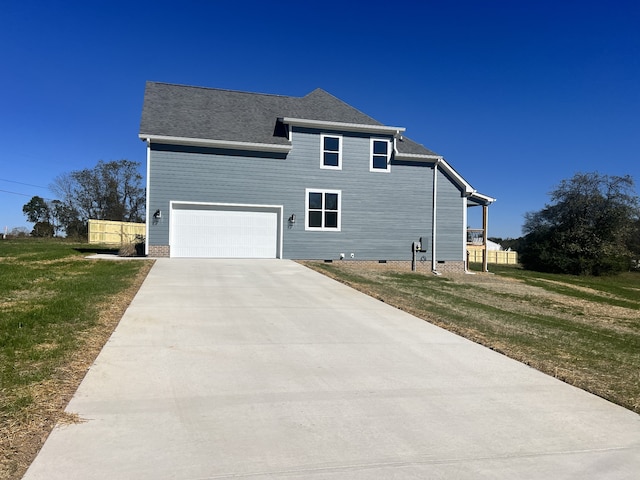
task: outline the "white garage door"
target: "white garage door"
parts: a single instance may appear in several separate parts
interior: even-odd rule
[[[184,205],[172,208],[171,219],[171,233],[172,239],[170,251],[172,257],[227,258],[276,258],[278,254],[278,215],[276,211],[259,210],[243,211],[236,209],[220,209],[213,207],[204,207],[190,208]]]

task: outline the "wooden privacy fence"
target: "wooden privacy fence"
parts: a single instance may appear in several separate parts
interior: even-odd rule
[[[494,250],[487,250],[487,262],[491,264],[518,264],[518,255],[516,251]],[[473,250],[475,249],[468,249],[468,261],[472,263],[482,263],[482,249]]]
[[[133,243],[146,235],[146,230],[145,223],[139,223],[123,222],[100,220],[88,220],[88,236],[89,244],[123,245]]]

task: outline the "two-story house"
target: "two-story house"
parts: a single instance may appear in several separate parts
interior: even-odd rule
[[[279,258],[387,262],[410,262],[413,257],[412,244],[423,241],[415,257],[420,269],[465,271],[468,207],[474,205],[489,206],[495,199],[477,193],[441,156],[404,136],[404,127],[384,125],[319,88],[302,98],[147,82],[139,137],[147,143],[147,254],[154,256],[226,258]]]

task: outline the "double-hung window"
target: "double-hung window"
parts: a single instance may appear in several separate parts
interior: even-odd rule
[[[306,198],[305,203],[306,217],[305,230],[331,231],[340,231],[341,227],[341,190],[306,189]]]
[[[391,141],[384,139],[378,139],[372,138],[370,141],[370,171],[375,172],[390,172],[391,150]]]
[[[342,137],[338,135],[321,134],[321,150],[320,167],[326,169],[333,169],[340,170],[342,167]]]

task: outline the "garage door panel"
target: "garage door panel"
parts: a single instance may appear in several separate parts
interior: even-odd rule
[[[181,209],[172,210],[172,225],[173,241],[171,247],[171,257],[248,258],[277,258],[277,236],[278,214],[272,211],[250,211],[203,209]]]

